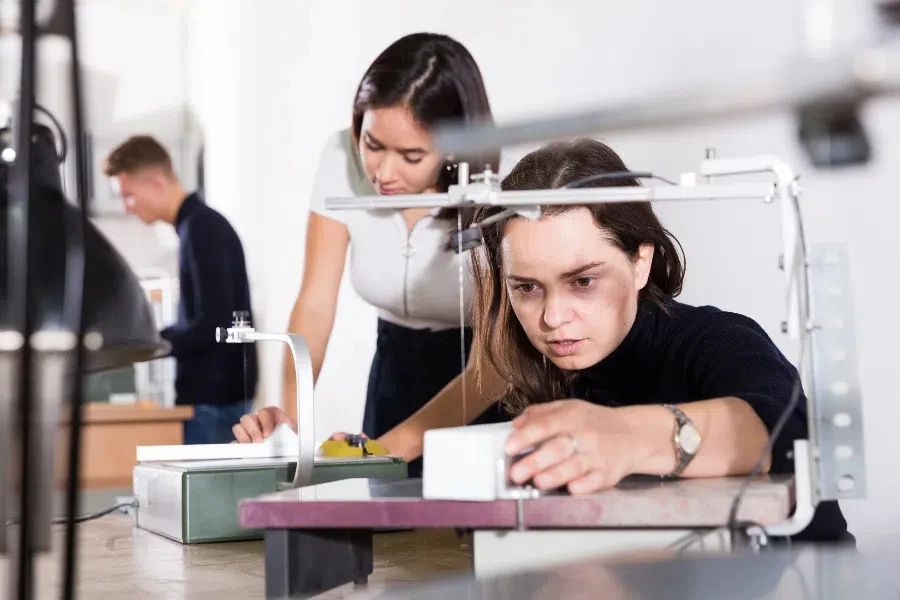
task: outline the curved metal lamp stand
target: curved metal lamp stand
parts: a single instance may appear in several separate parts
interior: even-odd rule
[[[217,328],[216,340],[221,343],[252,343],[264,341],[282,342],[288,346],[291,352],[296,376],[296,400],[298,435],[297,464],[293,480],[288,487],[297,488],[309,485],[312,480],[315,454],[314,425],[314,386],[312,365],[308,347],[303,336],[299,334],[267,333],[255,331],[249,319],[249,313],[237,310],[234,314],[233,326],[228,328]]]

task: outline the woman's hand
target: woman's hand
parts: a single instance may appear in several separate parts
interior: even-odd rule
[[[613,487],[626,476],[634,472],[634,467],[646,453],[636,428],[619,409],[606,407],[579,400],[561,400],[544,404],[530,406],[512,422],[514,429],[505,446],[506,453],[513,456],[533,447],[537,447],[532,453],[514,463],[510,471],[511,480],[519,485],[529,481],[538,489],[553,489],[566,485],[572,494],[590,493]]]
[[[291,418],[279,407],[270,406],[262,408],[256,413],[251,413],[243,416],[238,424],[232,428],[237,443],[254,443],[261,442],[269,436],[280,423],[287,423],[296,434],[297,430],[297,422]]]
[[[366,440],[371,439],[364,433],[352,434],[345,432],[336,432],[330,436],[329,440],[343,441],[349,439],[353,435],[357,435],[362,438]]]

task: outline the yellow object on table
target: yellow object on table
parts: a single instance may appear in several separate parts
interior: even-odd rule
[[[354,440],[335,440],[329,439],[322,443],[319,450],[320,455],[326,457],[362,457],[366,455],[385,456],[389,454],[386,448],[375,440],[365,439],[364,442],[354,443]]]

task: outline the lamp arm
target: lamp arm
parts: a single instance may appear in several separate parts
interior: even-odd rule
[[[308,486],[312,481],[315,453],[315,440],[314,385],[312,363],[307,343],[302,335],[297,334],[257,332],[251,325],[246,312],[238,311],[235,315],[233,326],[228,328],[218,328],[216,332],[216,340],[221,343],[252,343],[264,341],[273,341],[285,343],[290,349],[297,381],[295,403],[296,401],[298,434],[297,463],[291,487],[298,488]]]

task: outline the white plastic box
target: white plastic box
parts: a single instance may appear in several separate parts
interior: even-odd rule
[[[506,475],[509,463],[503,448],[512,430],[511,423],[479,425],[428,430],[424,435],[423,458],[423,497],[427,499],[488,501],[503,497],[506,487]]]

